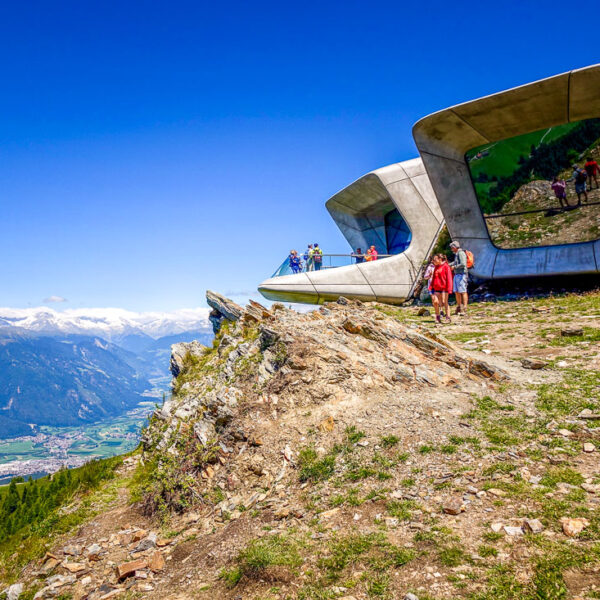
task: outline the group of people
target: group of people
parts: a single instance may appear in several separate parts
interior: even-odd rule
[[[589,201],[587,191],[593,189],[592,183],[595,182],[597,190],[599,187],[598,176],[600,172],[600,167],[592,156],[588,156],[583,168],[579,167],[576,163],[572,165],[573,171],[572,176],[566,180],[554,177],[551,185],[556,197],[559,201],[561,208],[568,208],[570,205],[567,199],[566,186],[567,182],[573,181],[578,200],[577,206],[581,206],[582,202],[582,195],[586,203]]]
[[[288,257],[290,268],[293,274],[297,274],[306,271],[318,271],[322,268],[323,260],[323,253],[318,243],[313,244],[309,244],[303,255],[299,255],[296,250],[291,250]],[[378,259],[378,253],[375,246],[371,245],[365,254],[361,248],[357,248],[351,255],[356,264],[364,262],[370,262]]]
[[[323,253],[318,243],[313,244],[309,244],[302,257],[298,253],[296,250],[291,250],[288,259],[293,275],[305,271],[317,271],[321,269],[323,261]]]
[[[425,270],[424,277],[428,283],[428,287],[435,313],[436,322],[441,324],[443,316],[447,323],[451,323],[449,304],[449,297],[454,291],[456,298],[456,309],[455,314],[462,316],[467,316],[468,294],[467,289],[469,268],[472,267],[472,254],[468,257],[467,251],[463,250],[458,242],[451,242],[450,247],[454,255],[454,261],[450,263],[444,254],[435,254]]]
[[[364,262],[369,262],[374,261],[378,259],[378,253],[374,245],[371,245],[367,251],[367,252],[363,254],[362,249],[357,247],[356,251],[351,255],[354,259],[356,264]]]

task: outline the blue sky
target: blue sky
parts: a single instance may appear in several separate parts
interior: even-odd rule
[[[410,128],[419,117],[453,104],[599,61],[594,35],[588,33],[583,4],[578,26],[563,3],[551,2],[253,2],[58,2],[3,3],[1,20],[0,105],[0,257],[0,306],[35,307],[51,296],[67,298],[64,307],[109,306],[138,310],[168,310],[202,305],[207,287],[244,299],[274,270],[290,250],[316,241],[327,251],[345,252],[348,246],[323,207],[326,198],[369,170],[416,156]]]

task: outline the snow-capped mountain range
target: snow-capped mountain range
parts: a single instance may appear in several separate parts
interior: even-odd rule
[[[117,308],[92,308],[70,309],[59,311],[46,307],[22,309],[10,308],[0,308],[0,326],[14,326],[37,332],[52,334],[56,333],[98,336],[110,341],[114,338],[121,338],[132,335],[148,336],[155,339],[162,337],[190,331],[212,331],[208,318],[209,308],[182,309],[171,312],[135,312]]]

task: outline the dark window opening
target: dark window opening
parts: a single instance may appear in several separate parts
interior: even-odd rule
[[[394,209],[385,214],[385,228],[388,254],[398,254],[403,252],[407,249],[411,242],[412,234],[407,224],[398,211]]]

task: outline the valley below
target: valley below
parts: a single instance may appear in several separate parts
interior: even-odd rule
[[[68,427],[40,427],[36,435],[18,437],[0,441],[0,485],[8,484],[13,477],[36,478],[56,471],[63,467],[77,467],[92,459],[110,457],[126,453],[134,449],[139,442],[141,430],[159,398],[150,398],[122,415],[84,426]]]

